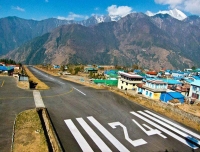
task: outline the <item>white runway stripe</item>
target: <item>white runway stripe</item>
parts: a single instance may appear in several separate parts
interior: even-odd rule
[[[156,122],[169,129],[186,138],[187,139],[191,139],[192,137],[188,134],[185,133],[174,127],[173,127],[166,123],[159,120],[159,119],[152,117],[152,116],[145,113],[141,111],[138,111],[139,113]],[[199,145],[200,145],[200,141],[196,139],[194,139],[194,142]]]
[[[120,152],[129,152],[129,150],[118,141],[114,136],[101,125],[96,119],[91,116],[89,117],[87,117],[96,128],[110,141]]]
[[[105,144],[102,140],[92,129],[82,118],[76,118],[79,123],[87,133],[92,139],[96,144],[102,152],[111,152],[110,148]]]
[[[82,94],[86,96],[86,94],[74,87],[73,88]]]
[[[173,126],[191,135],[194,137],[198,138],[199,139],[200,139],[200,135],[197,134],[185,128],[170,121],[162,117],[147,110],[144,111],[149,114],[150,114],[155,117],[160,119],[160,120],[164,121]]]
[[[45,106],[42,99],[40,92],[37,90],[33,90],[33,94],[36,107],[37,108],[45,108]]]
[[[74,137],[83,151],[84,152],[93,152],[92,148],[90,146],[79,131],[72,121],[69,119],[68,120],[64,120],[64,121],[68,127]]]
[[[181,142],[186,145],[194,149],[197,149],[198,147],[194,145],[195,146],[190,145],[186,140],[187,139],[182,138],[170,131],[157,124],[146,118],[142,116],[135,112],[130,112],[130,113],[143,120],[144,121],[145,121],[158,129],[164,132],[170,136]]]

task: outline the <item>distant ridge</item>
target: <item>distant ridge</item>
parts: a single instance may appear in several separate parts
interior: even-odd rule
[[[159,14],[150,17],[142,13],[132,13],[115,22],[103,22],[86,27],[78,24],[72,24],[59,26],[54,30],[51,25],[55,25],[55,22],[47,22],[50,24],[42,24],[46,26],[38,26],[35,30],[38,32],[47,28],[49,32],[41,36],[35,38],[16,49],[8,53],[6,56],[11,58],[18,62],[21,62],[27,64],[39,64],[43,63],[62,64],[72,63],[79,64],[107,64],[132,66],[133,64],[137,64],[145,68],[159,69],[163,67],[171,69],[182,69],[194,66],[200,66],[199,60],[200,58],[200,30],[199,25],[200,21],[200,17],[189,17],[181,21],[174,18],[167,14]],[[40,25],[37,22],[33,24]],[[26,25],[27,21],[22,24]],[[13,36],[9,39],[12,40]]]

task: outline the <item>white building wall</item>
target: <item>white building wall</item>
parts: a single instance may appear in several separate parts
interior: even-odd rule
[[[192,97],[193,92],[194,94],[198,94],[199,96],[198,100],[199,99],[200,101],[200,87],[198,86],[191,85],[190,87],[189,96],[190,97]],[[194,88],[195,86],[195,90]]]
[[[135,84],[134,81],[132,81],[128,80],[132,83],[127,82],[120,78],[118,80],[118,89],[127,90],[137,89],[137,88],[136,84],[141,83],[143,82],[141,81],[135,81]]]

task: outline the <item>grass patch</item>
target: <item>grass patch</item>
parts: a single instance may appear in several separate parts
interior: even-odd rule
[[[32,152],[38,151],[36,152],[48,152],[48,148],[44,133],[43,129],[42,128],[41,122],[37,112],[36,109],[30,109],[32,110],[27,110],[19,114],[16,119],[14,137],[13,152],[23,152],[27,151]]]
[[[46,90],[44,89],[49,89],[49,85],[48,87],[44,82],[41,81],[32,74],[26,66],[24,66],[24,71],[25,69],[27,76],[28,74],[29,80],[30,81],[34,81],[32,82],[37,83],[37,85],[35,89],[41,89]]]

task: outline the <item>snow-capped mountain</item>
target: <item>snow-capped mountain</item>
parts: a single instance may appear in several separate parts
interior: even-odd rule
[[[97,23],[108,22],[112,21],[111,20],[110,16],[106,15],[98,15],[100,16],[97,15],[92,16],[96,19]]]
[[[93,16],[97,22],[97,23],[108,22],[113,21],[117,21],[121,19],[122,17],[123,16],[115,15],[93,15]]]
[[[146,15],[151,16],[153,16],[157,14],[168,14],[174,18],[178,19],[179,20],[183,20],[188,17],[181,11],[177,9],[173,9],[173,10],[164,11],[160,11],[156,13],[153,13],[149,11],[146,12]]]

